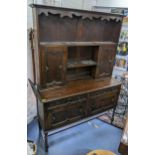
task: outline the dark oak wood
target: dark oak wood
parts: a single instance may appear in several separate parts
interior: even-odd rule
[[[121,142],[119,146],[119,151],[121,154],[122,155],[128,155],[128,145]]]
[[[34,47],[34,32],[31,28],[29,35],[29,39],[31,43],[32,59],[33,71],[33,79],[34,77],[33,82],[36,83],[36,77],[35,64],[35,60]]]
[[[86,80],[79,80],[70,82],[62,87],[60,86],[56,86],[51,88],[39,90],[40,98],[41,98],[43,103],[45,103],[53,101],[67,97],[69,97],[77,95],[86,93],[90,93],[94,91],[105,89],[117,86],[121,85],[119,84],[121,83],[114,79],[109,78],[111,79],[99,80],[92,80],[94,79]]]
[[[44,132],[45,144],[45,150],[48,151],[48,139],[47,139],[49,131],[56,130],[86,120],[95,116],[98,116],[107,110],[116,107],[121,85],[119,82],[111,78],[118,40],[120,32],[123,16],[121,15],[97,12],[63,8],[39,5],[31,5],[34,17],[34,41],[35,59],[36,85],[30,82],[36,96],[37,102],[39,123]]]
[[[38,100],[38,105],[39,117],[42,128],[46,131],[60,127],[88,117],[102,112],[106,110],[116,106],[117,101],[121,86],[119,82],[113,79],[108,79],[99,81],[89,80],[85,81],[83,80],[75,82],[71,82],[68,84],[64,86],[54,87],[48,89],[38,90],[37,96]]]
[[[46,48],[40,47],[41,53],[41,73],[42,71],[41,77],[42,81],[41,82],[42,87],[52,86],[55,85],[63,84],[65,82],[66,78],[66,71],[67,53],[67,48],[65,47],[44,47]]]
[[[114,44],[115,46],[115,43],[113,42],[105,42],[107,41],[102,42],[100,41],[101,42],[97,41],[88,42],[90,41],[84,42],[79,42],[81,41],[75,42],[76,41],[72,42],[67,42],[63,41],[65,42],[40,42],[40,45],[49,47],[62,46],[70,46],[68,47],[73,46],[96,46],[105,45]]]
[[[98,57],[98,67],[96,69],[96,73],[95,77],[98,78],[110,77],[112,74],[113,66],[116,53],[116,50],[117,46],[113,44],[108,44],[104,46],[100,46],[99,48]]]

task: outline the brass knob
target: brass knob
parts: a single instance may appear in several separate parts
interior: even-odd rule
[[[62,65],[59,65],[59,69],[62,69]]]
[[[113,62],[112,58],[110,61],[109,59],[109,63],[112,63]]]
[[[49,69],[49,67],[47,66],[45,66],[45,70],[48,71]]]
[[[57,119],[53,116],[52,119],[53,120]]]

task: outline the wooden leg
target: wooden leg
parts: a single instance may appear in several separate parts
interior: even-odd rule
[[[38,121],[38,125],[40,132],[41,130],[41,126],[39,120]]]
[[[114,119],[115,112],[116,108],[116,105],[113,109],[113,111],[111,121],[111,125],[113,123]]]
[[[44,136],[45,140],[45,152],[48,152],[48,132],[43,133],[45,134],[45,138]]]

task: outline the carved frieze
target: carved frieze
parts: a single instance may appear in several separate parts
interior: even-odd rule
[[[95,19],[106,20],[108,21],[113,20],[117,22],[121,21],[122,19],[122,17],[120,16],[111,15],[107,14],[109,15],[105,14],[106,15],[102,14],[94,14],[91,12],[89,13],[85,12],[81,12],[71,11],[59,10],[49,9],[45,8],[47,9],[38,9],[38,15],[45,14],[43,15],[49,16],[51,14],[56,15],[60,15],[60,18],[66,17],[73,18],[76,16],[77,17],[79,17],[83,19],[88,19],[92,20]]]

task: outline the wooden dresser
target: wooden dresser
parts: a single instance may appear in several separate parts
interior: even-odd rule
[[[72,9],[54,7],[50,6],[35,5],[31,5],[33,11],[34,31],[34,36],[32,42],[34,49],[34,73],[35,81],[29,80],[36,96],[39,122],[40,126],[44,133],[46,151],[48,151],[48,146],[47,137],[51,132],[54,133],[80,123],[101,115],[106,110],[116,107],[121,85],[119,82],[111,78],[116,52],[123,16],[114,14],[96,12]]]

